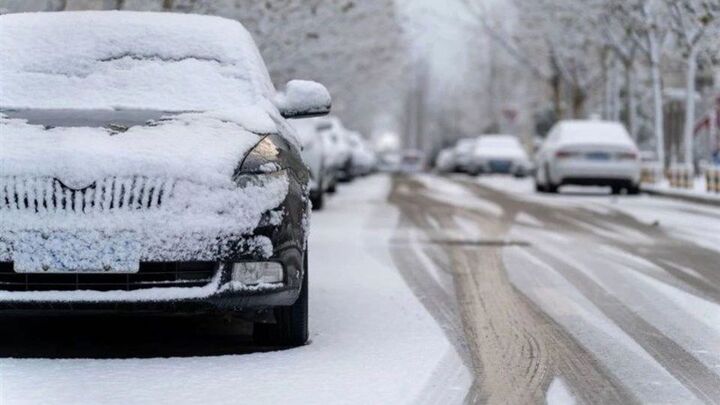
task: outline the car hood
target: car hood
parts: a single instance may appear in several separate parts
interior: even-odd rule
[[[0,177],[39,178],[54,178],[71,187],[82,187],[110,177],[176,178],[209,185],[223,186],[232,183],[232,175],[243,158],[261,139],[264,134],[276,132],[275,124],[266,112],[259,110],[228,114],[216,112],[197,112],[171,113],[146,111],[142,112],[68,112],[56,111],[52,114],[29,110],[22,112],[5,111],[0,114]]]

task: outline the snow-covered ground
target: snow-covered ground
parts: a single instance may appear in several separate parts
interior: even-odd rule
[[[158,404],[266,404],[270,403],[341,404],[460,403],[469,389],[471,376],[445,334],[413,294],[398,273],[390,256],[389,243],[398,221],[398,212],[385,202],[390,182],[387,177],[378,176],[364,179],[342,189],[338,196],[330,200],[325,210],[313,215],[310,250],[311,343],[305,347],[283,351],[236,355],[130,359],[0,359],[0,404]]]
[[[509,247],[503,251],[503,263],[513,285],[595,357],[600,364],[613,375],[632,396],[648,403],[716,403],[720,376],[720,306],[717,301],[717,256],[720,251],[720,210],[710,206],[651,196],[611,196],[601,188],[567,188],[559,196],[534,193],[532,180],[519,180],[497,176],[478,178],[479,183],[510,195],[513,200],[523,203],[509,231],[509,237],[526,241],[531,248]]]

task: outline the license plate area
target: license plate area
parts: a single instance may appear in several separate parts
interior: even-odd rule
[[[598,161],[609,161],[611,157],[609,153],[603,152],[591,152],[586,154],[586,158],[589,160]]]
[[[49,232],[37,233],[33,232],[22,235],[14,245],[14,272],[19,273],[39,273],[52,274],[85,273],[89,274],[100,273],[132,274],[139,272],[141,244],[132,233],[124,232],[109,236],[101,232],[90,232],[79,234],[69,234],[62,232]]]

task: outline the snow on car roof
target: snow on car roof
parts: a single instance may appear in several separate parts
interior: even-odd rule
[[[250,35],[239,22],[219,17],[166,13],[100,11],[12,14],[0,16],[0,108],[83,108],[106,109],[131,108],[159,109],[167,111],[218,110],[256,104],[274,93],[266,68]]]
[[[477,146],[478,148],[487,147],[500,147],[513,148],[520,147],[519,141],[516,136],[510,135],[495,134],[491,135],[484,135],[479,138]]]
[[[572,144],[576,145],[585,144],[610,144],[636,147],[628,133],[622,124],[616,122],[591,120],[569,120],[558,123],[559,142],[562,144]]]

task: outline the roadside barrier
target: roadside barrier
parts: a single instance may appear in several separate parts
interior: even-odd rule
[[[675,188],[688,189],[692,189],[694,185],[693,167],[685,165],[674,165],[667,169],[666,176],[668,180],[671,187]]]
[[[654,163],[644,163],[641,168],[641,175],[640,182],[646,184],[656,184],[661,180],[662,176],[662,168],[660,164]]]
[[[708,192],[713,193],[720,193],[720,167],[708,167],[705,171],[706,183],[706,187]]]

